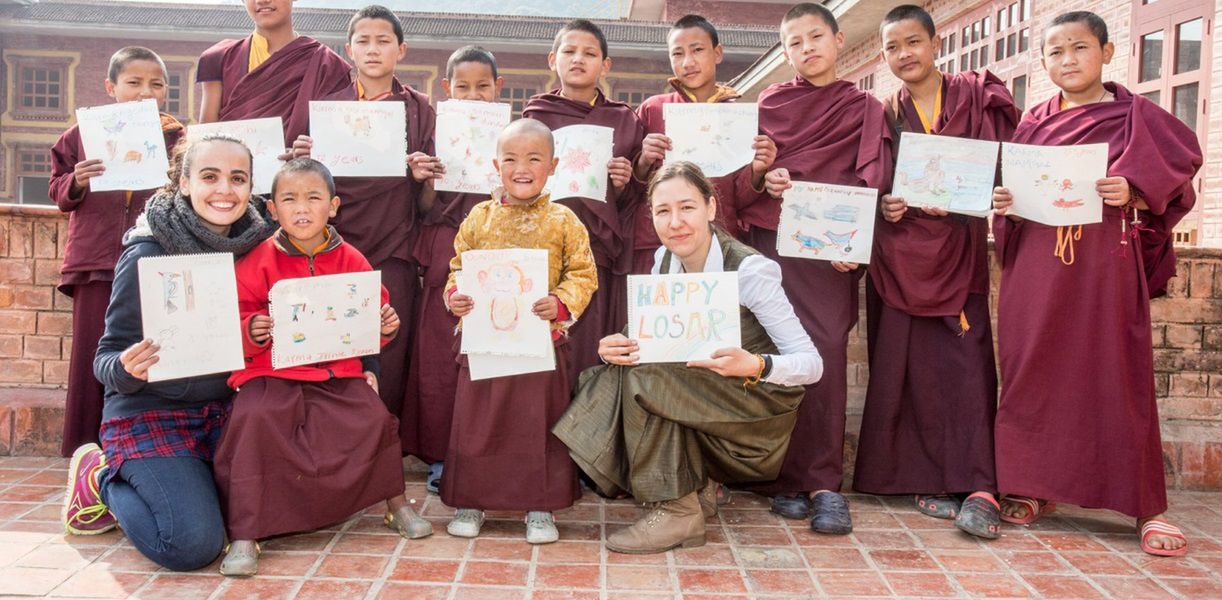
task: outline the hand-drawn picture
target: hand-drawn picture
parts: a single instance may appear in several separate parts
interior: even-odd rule
[[[495,354],[537,357],[544,356],[551,344],[550,324],[533,314],[532,307],[535,302],[547,295],[548,251],[537,249],[507,249],[503,250],[476,250],[464,252],[462,256],[463,267],[459,281],[459,291],[474,298],[475,306],[471,313],[463,317],[461,351],[466,354]]]
[[[87,158],[102,160],[106,172],[90,180],[90,189],[96,191],[119,190],[140,190],[154,188],[165,184],[167,180],[168,161],[158,108],[153,99],[77,109],[76,113],[83,147]]]
[[[283,127],[281,117],[264,118],[190,125],[187,130],[187,139],[194,140],[212,134],[225,134],[239,139],[250,149],[253,159],[252,192],[256,194],[270,194],[272,181],[282,162],[279,158],[285,151]]]
[[[758,132],[758,106],[754,103],[668,103],[663,105],[663,115],[666,135],[672,140],[672,150],[667,154],[666,162],[687,161],[695,163],[710,178],[729,174],[750,163],[754,156],[753,141]]]
[[[1009,213],[1044,224],[1059,226],[1102,222],[1102,200],[1095,190],[1097,180],[1106,177],[1108,146],[1104,144],[1091,144],[1072,146],[1042,146],[1005,143],[1002,147],[1002,184],[1009,189],[1015,200]]]
[[[991,199],[997,170],[998,143],[954,137],[902,132],[893,187],[891,195],[904,198],[909,206],[942,208],[950,212],[983,217],[991,211]]]
[[[640,363],[682,362],[709,358],[717,349],[741,346],[741,324],[739,318],[739,295],[737,274],[733,272],[628,275],[628,337],[638,342]]]
[[[275,369],[380,353],[380,315],[381,277],[379,271],[372,271],[280,280],[270,290],[270,314],[273,320],[272,341],[272,361]]]
[[[159,361],[149,369],[149,381],[159,381],[236,370],[244,367],[235,275],[232,253],[180,255],[141,258],[138,264],[141,315],[144,338],[153,340],[160,346]]]
[[[500,180],[492,161],[495,157],[497,137],[510,120],[510,104],[460,100],[448,100],[438,103],[435,135],[437,156],[446,168],[445,176],[434,181],[434,190],[484,194],[488,194],[499,185]]]
[[[794,181],[791,189],[785,191],[777,234],[777,251],[782,256],[868,264],[872,248],[874,221],[878,200],[877,189]]]
[[[607,165],[613,157],[613,128],[590,125],[572,125],[554,130],[556,153],[559,163],[548,185],[552,200],[573,197],[581,197],[606,202],[609,182]]]
[[[399,102],[310,101],[310,135],[313,139],[312,157],[327,165],[334,176],[407,176],[406,114],[404,104]]]

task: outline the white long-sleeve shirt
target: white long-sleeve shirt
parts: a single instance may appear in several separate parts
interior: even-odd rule
[[[738,266],[739,303],[750,311],[764,328],[781,354],[771,355],[772,369],[764,381],[781,385],[807,385],[819,381],[823,372],[823,362],[816,348],[797,317],[781,285],[782,276],[779,264],[762,255],[756,254],[744,258]],[[717,237],[713,237],[702,272],[721,272],[725,270],[721,247]],[[660,264],[666,249],[663,245],[656,251],[652,273],[660,275]],[[682,262],[676,257],[671,257],[669,274],[684,273]]]

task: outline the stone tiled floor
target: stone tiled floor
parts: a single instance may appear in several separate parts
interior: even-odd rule
[[[841,537],[818,536],[798,522],[785,522],[770,514],[761,498],[740,492],[709,525],[708,546],[650,557],[609,554],[600,543],[606,533],[628,524],[641,512],[632,503],[605,501],[589,494],[576,506],[558,515],[562,542],[535,548],[523,542],[524,524],[513,515],[491,515],[483,536],[475,541],[447,537],[443,527],[451,511],[423,490],[419,473],[409,473],[409,494],[434,522],[438,533],[426,540],[405,541],[382,527],[377,509],[326,530],[266,542],[258,578],[230,581],[216,574],[216,566],[185,574],[163,571],[139,555],[118,531],[98,537],[65,537],[58,523],[66,466],[63,459],[0,458],[0,596],[39,595],[58,597],[274,598],[549,598],[920,597],[1222,598],[1222,494],[1173,493],[1171,514],[1190,537],[1192,550],[1186,559],[1160,559],[1141,554],[1129,521],[1115,514],[1067,507],[1031,528],[1007,527],[1001,540],[986,544],[957,532],[949,522],[933,520],[916,513],[906,499],[852,496],[855,534]]]

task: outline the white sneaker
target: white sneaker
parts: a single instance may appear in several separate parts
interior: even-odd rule
[[[478,536],[481,528],[485,520],[485,515],[483,511],[478,509],[457,509],[454,516],[447,526],[447,531],[451,536],[467,538],[474,538]]]
[[[553,516],[551,512],[541,511],[532,511],[527,513],[526,520],[526,542],[533,544],[544,544],[556,542],[559,538],[559,534],[554,522]]]

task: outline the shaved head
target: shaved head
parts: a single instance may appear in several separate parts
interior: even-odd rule
[[[497,141],[498,154],[503,143],[508,140],[516,138],[537,136],[545,139],[550,154],[554,155],[554,139],[550,129],[540,121],[530,118],[520,118],[510,123],[499,135]]]

